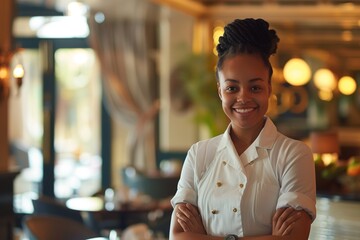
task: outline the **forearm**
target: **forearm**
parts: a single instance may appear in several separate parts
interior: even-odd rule
[[[207,235],[200,234],[189,232],[180,232],[182,233],[170,234],[169,240],[187,240],[191,239],[202,240],[222,240],[225,238],[223,237],[218,237]]]
[[[240,237],[239,239],[244,240],[307,240],[310,232],[311,219],[305,211],[296,211],[291,208],[278,209],[273,219],[273,235]],[[225,238],[225,236],[216,237],[207,235],[200,218],[199,212],[190,204],[178,204],[173,211],[170,227],[170,239],[176,240],[189,239],[220,240]]]
[[[190,239],[205,240],[223,240],[225,239],[225,235],[224,237],[216,237],[207,235],[203,235],[189,232],[181,232],[183,233],[178,233],[170,236],[170,240],[186,240]],[[291,240],[289,239],[293,240],[294,239],[288,236],[277,236],[267,235],[265,236],[261,236],[243,237],[239,237],[239,240]]]
[[[202,230],[190,229],[194,231],[189,231],[189,228],[186,232],[180,223],[182,218],[183,217],[179,216],[179,215],[181,211],[179,209],[181,205],[186,209],[186,204],[184,203],[180,203],[182,204],[177,204],[172,214],[172,217],[170,227],[170,234],[169,239],[172,240],[186,240],[190,239],[203,240],[221,240],[225,238],[221,237],[216,237],[208,235],[207,235],[205,230]],[[193,219],[195,218],[193,213],[192,215],[191,211],[187,213],[191,215],[192,220]],[[194,214],[198,215],[198,213]]]
[[[288,240],[293,239],[288,236],[277,236],[269,235],[266,235],[262,236],[256,236],[244,237],[240,237],[239,240]]]
[[[238,239],[245,240],[308,240],[311,224],[311,220],[309,216],[306,212],[302,210],[302,211],[298,212],[298,217],[296,221],[293,225],[291,232],[289,234],[281,236],[270,235],[258,236],[241,237]]]

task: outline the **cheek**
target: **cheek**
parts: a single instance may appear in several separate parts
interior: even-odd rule
[[[232,108],[235,102],[235,101],[229,98],[225,98],[223,97],[222,101],[221,105],[222,103],[222,108],[225,114],[226,114],[229,118],[232,112]]]
[[[221,94],[221,98],[222,104],[223,106],[231,104],[233,100],[231,100],[233,99],[225,94]]]

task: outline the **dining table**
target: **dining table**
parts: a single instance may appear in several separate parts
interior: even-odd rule
[[[108,199],[104,196],[91,196],[89,197],[75,197],[69,198],[66,202],[67,207],[74,210],[81,211],[83,215],[92,225],[96,225],[100,229],[115,229],[122,231],[132,225],[140,223],[145,223],[151,228],[157,229],[157,225],[160,223],[165,224],[165,228],[170,224],[170,219],[173,208],[171,206],[169,198],[157,200],[151,199],[130,201],[126,202],[118,201],[115,199]],[[165,231],[169,231],[166,229],[161,229]]]

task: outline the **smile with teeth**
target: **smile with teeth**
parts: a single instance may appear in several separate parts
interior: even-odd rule
[[[238,108],[235,108],[234,110],[239,113],[247,113],[254,110],[254,108],[240,108],[242,109]]]

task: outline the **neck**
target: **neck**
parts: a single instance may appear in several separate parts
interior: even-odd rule
[[[265,124],[266,120],[266,118],[264,118],[258,125],[254,127],[249,129],[243,128],[235,128],[231,127],[230,134],[231,138],[236,149],[239,155],[241,155],[253,142],[257,137],[261,131]]]

